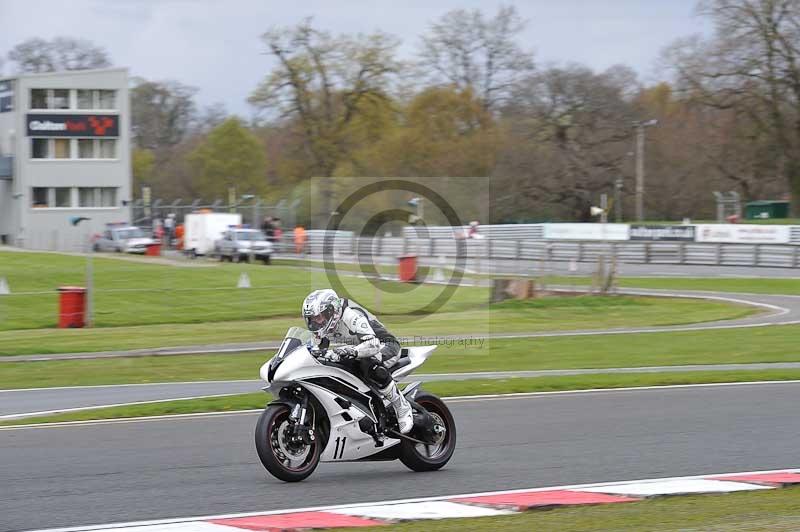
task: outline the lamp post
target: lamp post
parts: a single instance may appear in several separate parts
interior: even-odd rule
[[[87,258],[86,265],[86,327],[92,327],[93,323],[93,247],[90,228],[88,232],[86,242],[87,247],[86,256]],[[74,216],[69,219],[73,226],[78,226],[83,221],[90,221],[91,219],[87,217],[77,216]]]
[[[424,210],[423,199],[419,197],[415,197],[410,199],[407,203],[411,206],[415,208],[415,214],[416,218],[415,222],[423,219],[424,215]]]
[[[644,121],[638,121],[633,124],[636,130],[636,184],[635,189],[636,219],[640,222],[644,220],[644,188],[645,170],[644,161],[645,139],[645,128],[657,125],[658,121],[655,119]]]
[[[616,179],[615,184],[615,193],[614,206],[616,222],[621,224],[622,220],[622,200],[623,180],[621,176]]]

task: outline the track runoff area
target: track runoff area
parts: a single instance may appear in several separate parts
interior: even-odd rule
[[[415,521],[509,516],[521,512],[573,506],[633,503],[657,497],[708,494],[717,494],[776,489],[800,485],[800,469],[778,470],[646,479],[631,481],[561,486],[488,492],[343,505],[301,508],[265,512],[213,515],[79,527],[48,529],[39,532],[78,532],[101,531],[147,532],[231,532],[235,530],[264,531],[291,531],[301,529],[320,529],[362,527],[381,527],[405,521]],[[421,530],[427,526],[422,523],[418,523]]]

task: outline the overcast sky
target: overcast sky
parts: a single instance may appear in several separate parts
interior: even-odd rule
[[[291,25],[310,15],[318,26],[336,33],[366,33],[379,29],[402,38],[401,56],[409,59],[417,49],[419,38],[432,20],[455,8],[479,8],[492,16],[500,4],[513,4],[529,23],[520,40],[525,48],[534,51],[537,63],[579,62],[598,70],[620,63],[633,67],[646,82],[659,78],[653,65],[661,49],[678,37],[710,31],[707,23],[694,15],[695,0],[526,0],[499,2],[488,0],[406,0],[400,3],[386,0],[307,0],[298,2],[265,0],[0,0],[0,54],[4,55],[12,46],[30,37],[50,38],[61,35],[87,38],[108,49],[115,65],[129,67],[131,74],[157,80],[174,79],[199,88],[198,100],[201,105],[223,102],[229,111],[248,117],[252,112],[245,99],[270,68],[259,37],[268,27]]]

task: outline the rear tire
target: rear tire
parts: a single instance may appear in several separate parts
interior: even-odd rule
[[[264,265],[270,265],[271,263],[271,257],[272,256],[268,255],[263,258]]]
[[[418,447],[436,447],[434,446],[424,446],[402,439],[400,450],[400,461],[410,469],[417,472],[432,471],[442,468],[451,458],[455,450],[457,434],[454,418],[445,403],[435,395],[425,392],[419,392],[414,401],[443,422],[446,430],[440,448],[434,452],[431,457]]]
[[[255,444],[258,455],[262,463],[269,473],[281,480],[288,482],[296,482],[301,481],[311,475],[319,463],[321,450],[319,439],[304,446],[309,450],[298,466],[294,467],[290,464],[285,463],[287,457],[280,446],[287,446],[281,427],[289,420],[290,408],[283,404],[275,404],[267,407],[258,420],[255,432]]]

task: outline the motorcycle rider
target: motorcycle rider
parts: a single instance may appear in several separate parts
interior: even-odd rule
[[[414,425],[411,406],[400,392],[388,369],[400,358],[400,344],[377,318],[355,302],[338,296],[333,289],[323,289],[314,291],[305,298],[302,308],[302,314],[308,328],[319,340],[319,348],[327,350],[325,358],[335,362],[352,359],[359,362],[363,377],[377,384],[380,394],[393,406],[401,433],[408,433]],[[345,345],[328,350],[331,341]]]

